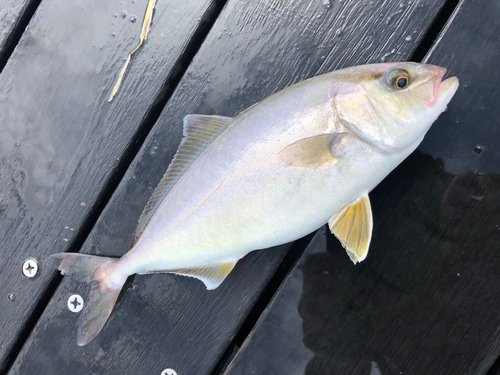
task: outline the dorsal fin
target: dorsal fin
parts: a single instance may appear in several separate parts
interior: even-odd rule
[[[228,125],[232,118],[219,116],[193,115],[188,115],[184,119],[183,139],[174,157],[165,174],[155,190],[140,217],[130,246],[133,247],[136,241],[140,236],[161,202],[178,180],[190,166],[205,149]]]

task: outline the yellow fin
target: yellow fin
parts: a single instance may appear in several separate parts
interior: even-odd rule
[[[335,152],[342,139],[345,135],[345,133],[332,133],[328,134],[323,134],[302,139],[286,147],[278,154],[278,158],[290,166],[294,167],[313,168],[318,168],[335,162],[338,158]]]
[[[355,264],[365,259],[367,255],[371,239],[373,224],[372,214],[370,202],[367,194],[366,194],[347,206],[330,218],[328,223],[331,231],[339,240],[353,262]]]
[[[200,280],[204,283],[208,290],[212,290],[218,287],[224,280],[233,269],[237,261],[234,262],[215,264],[210,265],[205,267],[197,268],[188,268],[172,270],[165,271],[165,272],[172,273],[180,275],[192,277],[196,278]]]

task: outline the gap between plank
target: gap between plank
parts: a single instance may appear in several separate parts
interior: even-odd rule
[[[114,172],[107,181],[86,219],[83,222],[67,252],[79,252],[104,209],[125,175],[128,168],[135,158],[159,117],[163,109],[172,95],[207,36],[228,0],[214,0],[203,15],[200,23],[187,45],[185,50],[176,61],[171,72],[165,80],[160,91],[153,102],[124,152]],[[19,336],[10,350],[6,360],[0,366],[0,374],[7,374],[42,315],[50,300],[56,292],[62,280],[62,275],[55,271],[46,288],[28,319]],[[5,61],[0,60],[0,69],[2,69],[21,37],[22,33],[25,29],[41,0],[31,2],[37,4],[28,16],[22,16],[27,19],[23,29],[19,28],[20,35],[12,42],[13,46]]]
[[[32,18],[41,2],[41,0],[31,0],[18,20],[18,21],[6,39],[3,49],[0,49],[0,75],[4,68],[14,51]],[[1,371],[1,365],[0,368]]]
[[[423,36],[421,40],[412,53],[408,61],[422,62],[428,53],[431,51],[434,44],[438,39],[439,35],[446,29],[447,24],[452,18],[452,14],[460,2],[460,0],[447,0],[444,4]]]
[[[495,361],[494,359],[493,365],[487,370],[486,375],[499,375],[500,373],[500,357],[497,357]]]

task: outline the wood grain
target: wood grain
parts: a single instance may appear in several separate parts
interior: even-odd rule
[[[139,215],[174,154],[182,135],[182,118],[189,113],[215,114],[231,116],[269,95],[291,84],[320,73],[353,64],[404,59],[408,56],[443,2],[415,1],[400,8],[400,1],[381,1],[373,4],[348,1],[328,3],[305,1],[229,1],[162,114],[140,153],[134,161],[83,248],[83,252],[113,255],[125,253]],[[136,276],[134,289],[127,291],[102,332],[90,345],[81,349],[75,345],[75,317],[65,308],[65,301],[71,293],[78,292],[86,296],[84,287],[64,280],[13,367],[12,373],[31,374],[42,370],[53,374],[74,373],[139,374],[143,373],[160,374],[164,368],[173,368],[179,374],[210,374],[227,348],[250,309],[286,253],[286,247],[251,254],[240,263],[218,290],[207,292],[199,281],[172,275]]]
[[[123,61],[138,41],[145,4],[130,1],[125,4],[88,0],[67,1],[45,0],[41,5],[0,77],[0,288],[0,331],[2,335],[0,350],[0,368],[50,280],[52,271],[42,267],[37,279],[26,279],[21,272],[22,261],[31,256],[42,262],[50,253],[68,251],[92,211],[104,187],[113,176],[122,155],[169,78],[176,63],[211,3],[207,1],[189,0],[180,3],[164,2],[158,5],[153,26],[147,42],[134,59],[115,101],[110,104],[107,100]]]
[[[434,46],[426,61],[448,68],[449,74],[459,77],[461,85],[448,107],[428,133],[422,145],[370,194],[374,216],[373,240],[367,259],[353,268],[338,241],[326,231],[318,233],[227,370],[225,375],[258,374],[368,374],[375,365],[382,374],[485,374],[500,354],[499,278],[500,218],[500,169],[498,158],[499,81],[498,62],[500,58],[500,8],[489,0],[475,1],[466,0],[461,2],[446,30]]]

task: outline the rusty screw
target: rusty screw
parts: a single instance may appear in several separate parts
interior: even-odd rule
[[[37,273],[39,268],[38,266],[38,262],[33,258],[27,258],[23,263],[22,268],[22,272],[24,276],[28,278],[32,278],[36,276]]]

